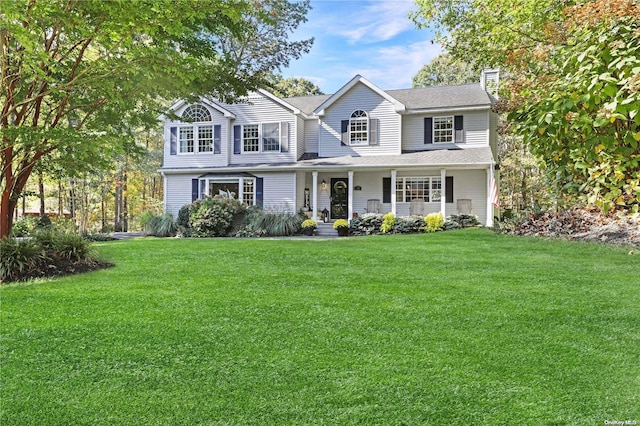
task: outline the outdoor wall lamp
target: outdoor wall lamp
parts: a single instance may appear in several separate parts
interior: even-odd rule
[[[321,189],[324,191],[328,190],[327,189],[327,184],[325,180],[323,179],[321,183]]]

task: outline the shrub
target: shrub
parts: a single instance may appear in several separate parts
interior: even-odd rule
[[[24,237],[29,236],[34,229],[36,225],[37,219],[31,216],[25,216],[20,220],[16,222],[13,226],[12,233],[14,237]]]
[[[52,253],[55,251],[57,236],[56,232],[51,228],[44,228],[42,229],[37,229],[34,233],[33,237],[37,244],[47,253]]]
[[[14,238],[5,238],[0,240],[0,253],[2,253],[0,260],[0,281],[11,280],[17,274],[35,267],[45,256],[44,252],[42,248],[35,239],[28,239],[18,240]]]
[[[211,200],[207,200],[194,210],[192,209],[190,217],[190,226],[192,230],[192,236],[199,237],[214,237],[227,236],[233,221],[233,214],[220,203]]]
[[[380,229],[382,233],[387,233],[392,231],[395,224],[396,220],[394,213],[391,212],[384,214],[382,223]]]
[[[158,214],[151,211],[145,211],[138,218],[139,222],[143,227],[144,232],[149,235],[160,237],[168,237],[175,236],[177,231],[177,227],[174,221],[173,217],[170,213]]]
[[[333,224],[333,229],[336,230],[344,229],[349,227],[349,223],[347,220],[343,219],[337,219]]]
[[[87,232],[82,234],[82,238],[88,241],[93,242],[100,242],[111,241],[116,240],[109,233],[101,232]]]
[[[451,215],[448,219],[448,221],[453,222],[460,228],[466,228],[481,225],[476,215],[472,215],[464,214],[460,214],[458,215]]]
[[[367,213],[363,215],[352,219],[349,226],[349,230],[350,234],[355,235],[369,235],[376,234],[380,233],[380,229],[383,221],[383,215],[378,213]]]
[[[89,242],[81,236],[79,235],[67,232],[55,234],[54,243],[54,249],[51,255],[52,258],[57,259],[62,259],[72,261],[76,261],[90,259],[94,257],[94,252]]]
[[[261,229],[265,231],[266,235],[273,236],[287,236],[294,235],[300,232],[302,228],[302,224],[304,220],[304,216],[298,213],[282,212],[268,212],[260,211],[258,212],[253,212],[250,219],[250,223],[253,229]]]
[[[49,229],[53,227],[51,220],[47,215],[42,215],[44,216],[40,216],[36,223],[36,228],[41,229]]]
[[[410,216],[406,217],[402,217],[396,218],[396,221],[394,225],[393,232],[400,234],[416,233],[420,232],[424,229],[425,223],[421,216]]]
[[[435,232],[441,230],[444,224],[444,219],[442,213],[438,212],[439,213],[432,213],[427,215],[424,219],[425,225],[425,232]]]

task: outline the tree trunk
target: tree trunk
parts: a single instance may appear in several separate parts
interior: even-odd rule
[[[115,208],[114,213],[114,232],[123,232],[122,219],[122,190],[123,192],[122,183],[122,176],[121,172],[117,175],[115,184],[114,205]]]
[[[39,192],[40,208],[40,215],[41,217],[45,215],[46,214],[45,209],[45,198],[44,187],[43,176],[41,172],[39,175],[38,173],[38,188]]]
[[[123,173],[122,188],[122,218],[123,232],[128,232],[128,207],[127,184],[127,174],[126,169]]]

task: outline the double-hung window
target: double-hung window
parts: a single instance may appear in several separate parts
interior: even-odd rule
[[[280,123],[266,123],[262,125],[262,142],[263,140],[262,150],[263,152],[276,151],[276,152],[280,151],[280,138],[279,133]]]
[[[433,117],[433,143],[452,143],[454,140],[454,116],[444,116],[442,117]]]
[[[260,148],[259,139],[259,125],[243,125],[243,152],[259,152]]]
[[[396,202],[403,202],[420,201],[427,202],[440,202],[441,198],[442,181],[440,177],[405,177],[396,179]]]

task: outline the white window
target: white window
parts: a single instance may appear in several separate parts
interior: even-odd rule
[[[262,125],[262,138],[263,144],[262,149],[264,152],[273,151],[280,151],[280,141],[279,130],[280,126],[279,123],[266,123]]]
[[[213,125],[194,125],[192,126],[182,126],[179,130],[179,154],[207,153],[213,153],[214,149]],[[211,122],[212,118],[208,109],[199,103],[186,108],[182,115],[183,121],[196,123],[207,122]]]
[[[350,145],[364,145],[368,144],[368,117],[366,112],[362,110],[355,110],[351,115],[349,122],[349,141]]]
[[[451,143],[454,141],[453,136],[454,120],[454,116],[446,116],[442,117],[433,117],[433,143]]]
[[[440,202],[441,198],[441,193],[442,183],[440,177],[405,177],[405,178],[396,178],[396,202],[403,202],[420,201],[427,202]]]
[[[213,197],[217,195],[223,197],[241,200],[245,205],[250,206],[255,205],[255,178],[249,177],[241,177],[237,178],[206,178],[200,180],[200,197],[208,196]]]
[[[179,135],[180,135],[179,140],[179,153],[194,153],[194,132],[193,127],[181,127]]]
[[[202,105],[198,104],[190,106],[183,112],[182,117],[184,121],[195,122],[208,122],[212,121],[211,115],[208,109]]]
[[[242,143],[242,152],[247,153],[274,152],[281,152],[283,141],[287,135],[285,133],[288,128],[288,123],[274,122],[276,123],[249,124],[241,126]],[[281,126],[283,126],[281,133]]]
[[[259,152],[259,125],[243,125],[243,152]]]

